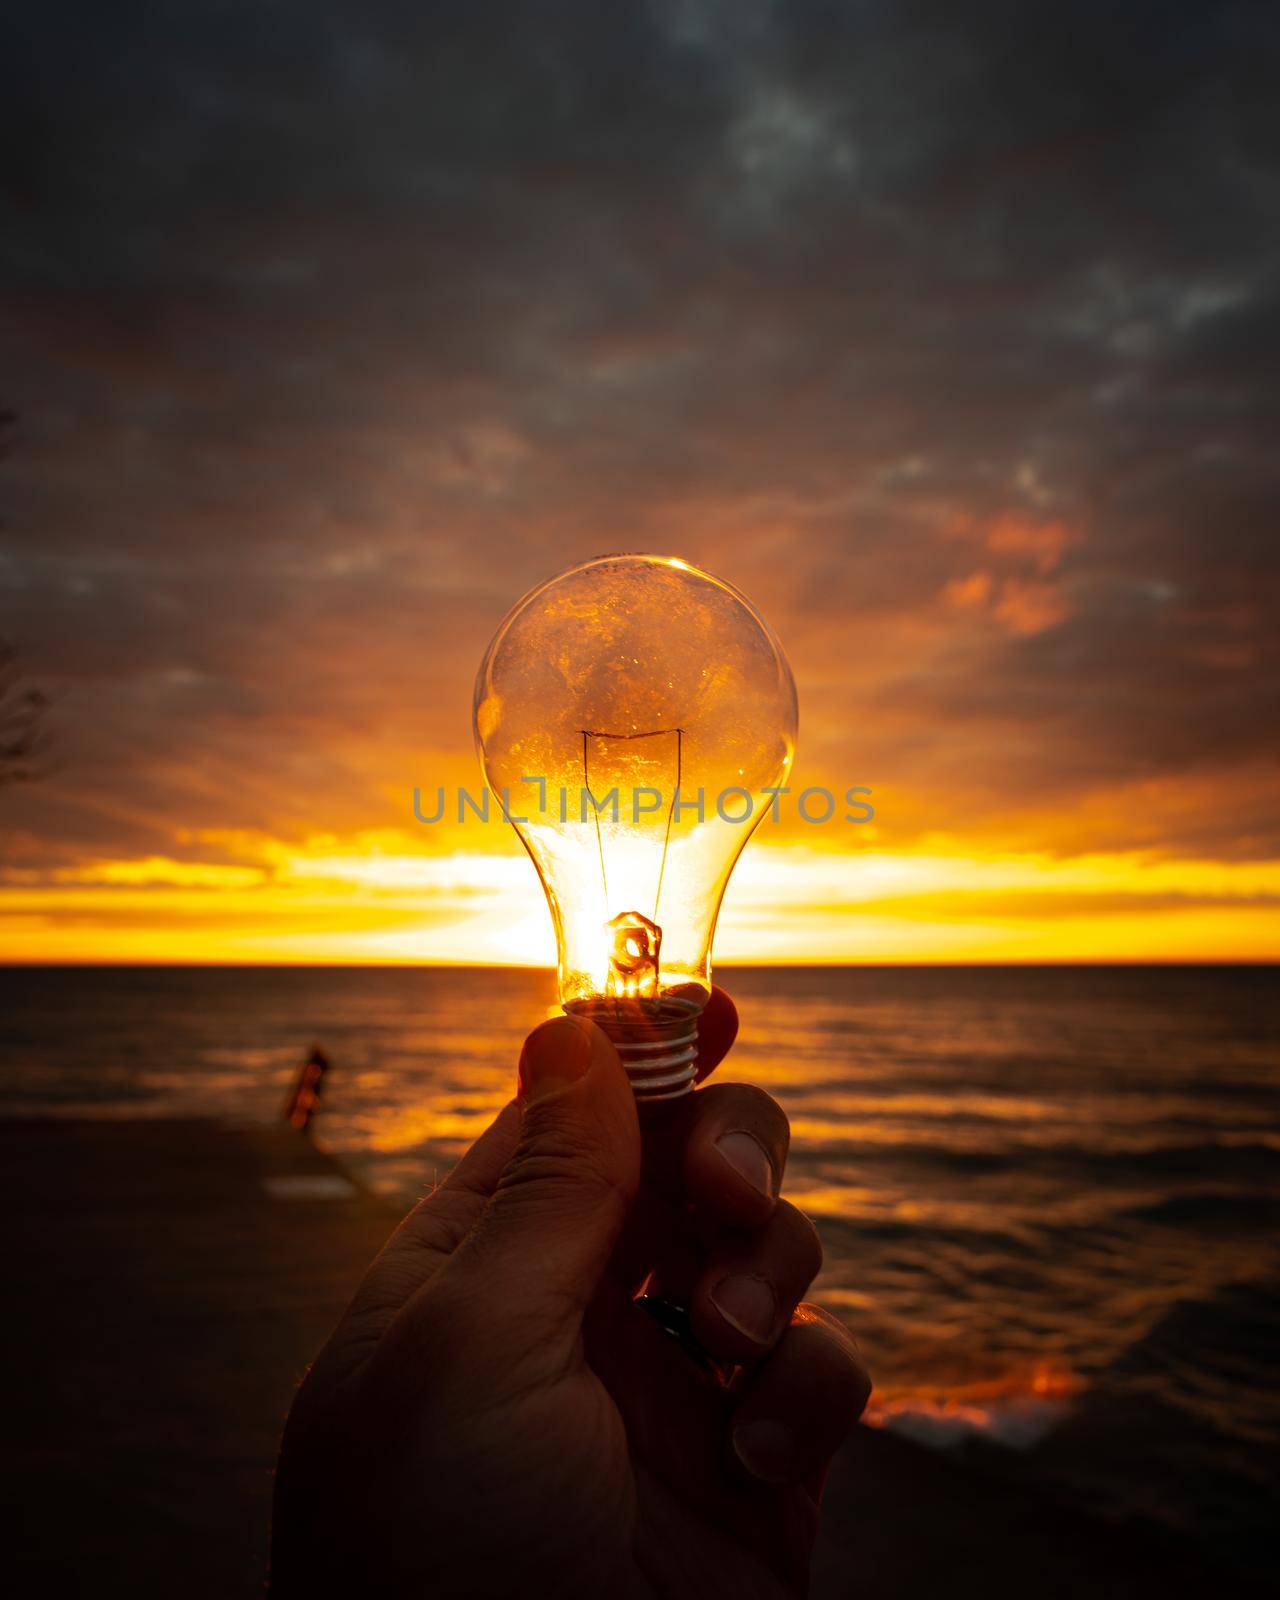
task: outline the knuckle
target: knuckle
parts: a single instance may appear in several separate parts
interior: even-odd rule
[[[398,1339],[411,1343],[416,1353],[435,1365],[443,1365],[452,1359],[466,1343],[472,1316],[464,1300],[442,1276],[417,1298],[396,1318],[395,1333]]]
[[[820,1235],[816,1226],[810,1218],[789,1201],[780,1200],[775,1213],[775,1225],[778,1229],[788,1254],[798,1266],[803,1268],[809,1280],[817,1276],[823,1265],[824,1251]]]
[[[417,1205],[397,1230],[396,1238],[410,1248],[421,1247],[431,1252],[452,1250],[465,1235],[473,1219],[474,1207],[472,1195],[445,1185],[437,1188]]]
[[[629,1202],[634,1186],[620,1171],[610,1151],[583,1129],[553,1126],[535,1129],[519,1145],[498,1186],[497,1195],[510,1194],[520,1199],[536,1191],[541,1203],[555,1204],[558,1199],[577,1214],[589,1206],[623,1207]]]
[[[478,1409],[504,1396],[523,1374],[523,1363],[539,1334],[535,1324],[528,1345],[513,1340],[511,1322],[475,1294],[439,1286],[393,1325],[359,1375],[358,1409],[371,1434],[391,1445],[412,1436],[414,1450],[430,1461],[447,1440],[453,1446],[473,1432]]]
[[[701,1092],[713,1098],[717,1123],[725,1128],[736,1127],[751,1131],[764,1139],[767,1143],[785,1153],[789,1145],[790,1127],[785,1112],[774,1098],[754,1084],[724,1083],[713,1086]]]
[[[845,1322],[822,1307],[809,1302],[803,1302],[796,1307],[792,1320],[792,1336],[812,1340],[825,1349],[828,1365],[834,1364],[841,1377],[853,1420],[862,1413],[872,1393],[873,1382],[857,1341]]]

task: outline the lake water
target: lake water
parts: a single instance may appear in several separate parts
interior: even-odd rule
[[[719,974],[741,1009],[742,1036],[720,1076],[754,1080],[777,1096],[793,1122],[786,1192],[819,1222],[827,1261],[815,1294],[854,1327],[877,1383],[873,1419],[940,1446],[990,1455],[993,1445],[1018,1451],[1019,1468],[1110,1513],[1166,1519],[1214,1544],[1255,1547],[1275,1518],[1280,1412],[1275,1366],[1280,1343],[1280,975],[1275,968],[1058,968],[740,969]],[[371,1185],[410,1200],[444,1171],[511,1093],[521,1037],[554,1006],[548,974],[470,969],[0,969],[0,1114],[277,1117],[301,1054],[315,1041],[332,1057],[320,1138]]]

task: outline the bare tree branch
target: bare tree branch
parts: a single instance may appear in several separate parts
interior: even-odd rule
[[[44,760],[50,745],[45,719],[50,699],[40,688],[25,685],[14,649],[0,639],[0,788],[13,783],[33,781],[46,775]]]

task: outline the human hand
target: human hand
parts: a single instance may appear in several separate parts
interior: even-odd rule
[[[778,1195],[790,1131],[777,1103],[752,1086],[721,1084],[639,1112],[613,1045],[592,1023],[564,1016],[535,1029],[521,1054],[519,1099],[506,1107],[443,1184],[408,1215],[387,1244],[300,1389],[288,1420],[277,1477],[271,1589],[273,1599],[544,1596],[565,1600],[675,1600],[721,1594],[749,1600],[803,1595],[825,1465],[863,1408],[871,1386],[848,1332],[822,1311],[799,1303],[821,1262],[813,1225]],[[634,1302],[646,1279],[653,1291],[687,1307],[696,1340],[724,1371],[699,1363]],[[733,1004],[717,989],[701,1021],[701,1076],[705,1077],[729,1048],[737,1028]]]

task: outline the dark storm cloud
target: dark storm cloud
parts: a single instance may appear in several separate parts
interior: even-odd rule
[[[928,828],[930,795],[964,796],[965,815],[989,828],[1128,786],[1213,783],[1215,806],[1182,807],[1167,838],[1113,805],[1090,842],[1270,855],[1280,842],[1267,804],[1280,702],[1275,371],[1280,360],[1280,196],[1273,101],[1277,30],[1260,6],[777,3],[301,5],[42,5],[6,52],[5,402],[19,410],[0,567],[0,626],[62,690],[64,762],[78,780],[15,808],[20,852],[172,848],[176,828],[379,825],[406,749],[464,750],[470,674],[496,619],[521,589],[573,558],[628,545],[676,550],[739,582],[774,619],[797,664],[813,770],[915,791],[912,827]]]

